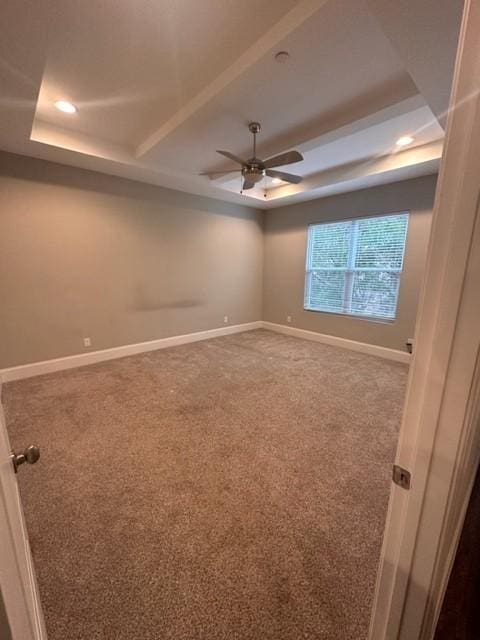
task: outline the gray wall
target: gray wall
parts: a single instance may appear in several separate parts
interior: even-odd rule
[[[427,251],[436,179],[435,175],[306,202],[269,211],[266,215],[264,225],[264,299],[263,320],[287,325],[287,315],[292,315],[292,326],[308,330],[387,347],[404,350],[406,339],[413,337],[419,293]],[[308,311],[303,308],[307,227],[310,223],[409,210],[410,217],[404,268],[401,280],[396,321],[389,323],[377,322],[329,313]]]
[[[95,350],[223,326],[223,315],[229,315],[230,324],[261,320],[263,245],[261,214],[253,209],[33,159],[0,153],[0,368],[85,352],[83,337],[90,337]]]
[[[426,177],[280,208],[264,214],[249,208],[16,155],[0,153],[0,368],[86,352],[82,338],[91,337],[93,350],[145,341],[223,326],[224,314],[233,325],[262,319],[286,325],[286,315],[293,316],[292,326],[402,350],[406,339],[413,336],[419,290],[426,256],[436,177]],[[308,223],[403,210],[411,211],[404,272],[402,277],[397,320],[391,324],[303,310],[306,233]]]

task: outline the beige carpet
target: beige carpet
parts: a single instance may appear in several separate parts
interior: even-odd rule
[[[369,356],[263,331],[254,331],[7,384],[3,392],[12,443],[18,448],[34,442],[42,448],[42,460],[34,467],[21,469],[19,476],[50,640],[288,640],[358,640],[365,639],[388,497],[391,471],[406,382],[406,366]]]

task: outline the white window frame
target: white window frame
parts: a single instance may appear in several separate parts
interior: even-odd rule
[[[401,277],[403,272],[408,238],[408,232],[410,217],[410,210],[384,213],[377,213],[365,216],[321,221],[309,224],[307,230],[307,247],[305,265],[304,310],[317,313],[325,313],[383,323],[393,323],[397,317],[398,303],[400,291]],[[401,267],[399,269],[371,268],[357,269],[353,264],[358,236],[358,222],[364,220],[402,215],[407,216]],[[396,296],[395,314],[393,318],[371,315],[358,314],[351,311],[354,275],[359,271],[394,273],[399,275]],[[330,269],[323,268],[319,269],[310,269],[312,246],[312,238],[311,229],[316,226],[330,224],[342,223],[349,222],[353,223],[353,232],[350,237],[350,242],[347,268],[338,267]],[[320,309],[307,305],[307,299],[310,299],[312,278],[313,273],[326,271],[340,271],[345,274],[344,302],[343,306],[346,311],[332,311],[325,309]]]

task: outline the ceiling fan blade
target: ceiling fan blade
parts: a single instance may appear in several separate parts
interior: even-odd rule
[[[242,191],[248,190],[253,188],[255,185],[255,183],[250,181],[244,180],[243,186],[242,187]]]
[[[267,169],[266,171],[266,175],[273,178],[277,178],[283,181],[295,184],[298,184],[302,182],[303,178],[300,176],[275,170],[271,170]]]
[[[263,164],[266,169],[278,166],[282,166],[298,162],[303,160],[303,156],[297,151],[291,151],[272,157],[264,161]]]
[[[247,164],[246,161],[245,161],[231,153],[227,151],[221,150],[217,150],[217,154],[218,153],[242,165],[242,166]]]

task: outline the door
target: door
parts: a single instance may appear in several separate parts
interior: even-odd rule
[[[435,200],[432,234],[415,337],[415,352],[411,366],[408,389],[396,460],[397,464],[412,473],[410,489],[393,485],[391,493],[370,630],[370,640],[432,640],[480,455],[480,322],[480,87],[480,0],[466,0],[447,124],[446,140]]]
[[[47,640],[35,574],[14,467],[11,457],[11,452],[2,404],[0,403],[0,574],[3,603],[11,633],[0,627],[0,637],[15,640]],[[28,464],[18,470],[22,473],[28,473]]]

